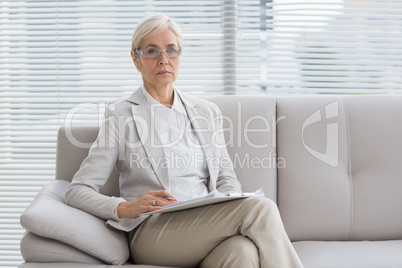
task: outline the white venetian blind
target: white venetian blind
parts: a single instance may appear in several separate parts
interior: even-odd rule
[[[130,93],[141,84],[141,77],[134,67],[129,54],[132,31],[140,19],[147,14],[161,12],[173,16],[182,28],[184,37],[181,72],[177,86],[193,94],[211,94],[234,93],[236,86],[236,73],[246,81],[247,75],[256,75],[254,84],[244,83],[245,89],[249,87],[255,89],[260,75],[258,71],[259,65],[258,51],[259,41],[259,1],[216,1],[212,0],[194,1],[120,1],[116,0],[44,1],[0,1],[0,203],[0,267],[16,267],[22,260],[19,250],[19,242],[24,232],[19,223],[19,216],[43,185],[54,179],[56,134],[59,127],[72,118],[74,124],[97,124],[101,120],[106,102]],[[237,57],[236,49],[243,45],[243,50],[253,50],[257,57],[250,57],[244,52]],[[238,33],[245,34],[243,38],[239,38]],[[237,31],[241,26],[245,31]]]
[[[267,13],[265,38],[266,44],[265,56],[267,63],[266,76],[263,82],[269,92],[326,93],[401,93],[402,29],[402,0],[318,0],[310,1],[274,0],[266,1]]]
[[[19,223],[19,216],[43,185],[54,179],[56,130],[69,119],[75,124],[97,124],[101,121],[105,104],[110,100],[129,94],[141,84],[141,77],[134,67],[129,56],[131,34],[136,24],[144,15],[159,12],[173,16],[182,28],[184,38],[181,71],[176,86],[191,94],[255,94],[278,93],[342,93],[401,92],[400,79],[402,51],[401,39],[402,1],[327,0],[319,1],[261,0],[214,0],[192,1],[141,0],[135,1],[103,0],[0,1],[0,267],[16,267],[22,260],[19,251],[19,241],[24,232]]]

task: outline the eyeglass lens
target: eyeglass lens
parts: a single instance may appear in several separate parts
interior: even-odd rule
[[[145,58],[153,58],[155,59],[160,57],[163,52],[165,53],[168,58],[173,58],[177,57],[181,55],[181,49],[176,49],[172,48],[165,51],[158,50],[153,48],[149,48],[149,49],[142,50],[141,53]]]

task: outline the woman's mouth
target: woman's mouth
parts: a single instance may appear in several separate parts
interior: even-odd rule
[[[165,75],[170,74],[170,72],[165,70],[159,72],[156,74],[161,75]]]

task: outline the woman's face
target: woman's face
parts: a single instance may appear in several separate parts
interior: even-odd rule
[[[132,50],[131,55],[136,66],[142,75],[144,86],[148,89],[156,90],[161,89],[172,88],[174,81],[176,81],[178,75],[180,63],[180,57],[168,58],[165,53],[161,53],[160,57],[155,59],[151,58],[146,58],[142,56],[134,55]],[[143,39],[140,49],[144,51],[151,49],[166,51],[173,48],[178,50],[177,38],[173,32],[169,29],[167,29],[151,37]]]

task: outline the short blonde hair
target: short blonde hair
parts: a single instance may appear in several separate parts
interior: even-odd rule
[[[182,35],[180,27],[176,23],[172,18],[166,15],[162,14],[155,14],[147,16],[139,22],[134,31],[132,36],[131,47],[133,51],[140,48],[141,42],[146,38],[151,37],[167,29],[168,28],[176,35],[177,39],[178,46],[181,47],[182,39]]]

